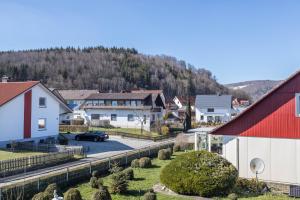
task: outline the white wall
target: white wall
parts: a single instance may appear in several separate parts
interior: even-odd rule
[[[300,139],[287,139],[269,138],[247,137],[238,137],[239,141],[239,176],[246,178],[255,178],[255,174],[251,171],[250,166],[251,159],[258,158],[262,159],[265,165],[265,169],[262,173],[258,175],[259,179],[270,182],[274,182],[292,184],[296,184],[300,185]],[[226,153],[222,153],[224,157],[231,162],[236,166],[237,165],[235,154],[236,156],[237,147],[236,145],[232,145],[233,141],[226,142],[226,136],[224,136],[224,148]]]
[[[31,132],[31,136],[34,137],[43,137],[47,136],[58,135],[59,131],[59,122],[60,104],[56,99],[55,97],[49,94],[50,93],[38,85],[32,88],[32,111]],[[45,118],[46,120],[46,129],[42,130],[38,130],[38,119],[40,119],[41,118]],[[46,107],[39,108],[39,98],[42,97],[46,97]]]
[[[231,116],[231,109],[221,108],[214,108],[214,112],[207,112],[207,109],[200,109],[196,107],[195,113],[196,115],[196,121],[199,122],[208,122],[207,117],[210,116],[214,116],[212,117],[219,116],[222,118],[222,122],[228,122]],[[201,120],[201,115],[205,116],[203,120]]]
[[[22,94],[15,98],[14,100],[7,103],[0,107],[0,141],[15,140],[19,139],[23,139],[24,119],[24,95]]]
[[[106,117],[100,119],[103,120],[110,120],[110,123],[112,126],[124,128],[141,128],[141,123],[138,117],[137,117],[138,115],[141,119],[145,115],[147,116],[146,120],[146,124],[144,124],[144,129],[149,131],[150,129],[150,119],[151,115],[150,114],[150,110],[121,110],[103,109],[87,109],[86,111],[86,115],[87,115],[89,120],[91,120],[91,114],[102,114]],[[135,120],[133,121],[128,121],[128,114],[130,114],[134,115]],[[117,121],[111,121],[111,114],[117,114]]]

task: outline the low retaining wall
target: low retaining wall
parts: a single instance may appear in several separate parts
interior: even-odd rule
[[[0,200],[14,200],[12,199],[24,200],[31,199],[33,195],[39,192],[44,190],[49,184],[53,183],[57,183],[59,187],[64,188],[78,183],[79,181],[88,180],[91,176],[92,171],[96,170],[103,174],[107,173],[113,163],[117,163],[122,166],[126,166],[130,165],[131,161],[138,158],[145,157],[156,157],[159,150],[170,147],[172,148],[175,142],[166,142],[160,144],[147,147],[136,150],[131,151],[103,159],[95,160],[82,164],[80,164],[63,169],[53,171],[46,174],[42,174],[38,177],[22,179],[17,181],[13,181],[9,183],[2,184],[0,188]]]

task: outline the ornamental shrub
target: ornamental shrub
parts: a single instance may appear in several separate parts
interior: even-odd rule
[[[158,159],[161,160],[169,160],[171,157],[170,151],[166,149],[161,149],[160,151],[159,149],[158,155]]]
[[[127,182],[126,177],[124,173],[120,172],[117,173],[113,174],[112,174],[111,178],[111,182],[109,188],[111,193],[116,194],[123,194],[127,192],[128,184],[128,180]]]
[[[126,178],[126,180],[133,180],[134,178],[134,172],[132,168],[128,168],[126,169],[121,173],[124,173]]]
[[[182,149],[180,149],[180,145],[179,144],[175,144],[173,147],[173,152],[178,152]]]
[[[142,168],[150,168],[152,166],[151,159],[148,157],[143,157],[139,159],[139,167]]]
[[[74,188],[70,188],[69,191],[68,189],[64,196],[64,200],[82,200],[81,194],[80,194],[79,190],[78,190]]]
[[[169,127],[167,126],[162,126],[161,129],[161,134],[164,135],[168,135],[169,133]]]
[[[157,199],[156,195],[157,194],[153,192],[155,191],[152,190],[148,191],[148,192],[144,194],[144,200],[156,200]]]
[[[99,171],[98,170],[94,170],[93,172],[92,170],[92,177],[97,177],[97,179],[100,175]]]
[[[43,192],[41,192],[36,194],[35,194],[32,199],[33,200],[48,200],[48,199]]]
[[[117,162],[113,163],[112,164],[112,165],[110,169],[109,168],[110,173],[114,174],[115,173],[121,172],[123,170],[122,166],[121,168]]]
[[[229,198],[227,199],[234,200],[238,200],[238,195],[234,193],[229,194],[227,197]]]
[[[131,166],[133,168],[138,168],[139,166],[139,159],[134,159],[133,161],[132,159]]]
[[[111,196],[106,187],[102,186],[101,185],[97,191],[93,193],[91,200],[111,200]]]
[[[173,154],[173,149],[169,147],[169,148],[166,149],[167,153],[168,151],[171,157]]]
[[[98,179],[96,177],[92,177],[91,176],[90,181],[89,183],[92,188],[98,188]]]
[[[160,176],[160,181],[170,189],[180,194],[191,195],[195,195],[207,197],[226,195],[231,191],[235,184],[238,176],[238,173],[235,167],[229,162],[227,160],[216,154],[205,151],[196,151],[187,153],[178,156],[162,169]]]
[[[54,191],[56,191],[56,193],[60,196],[62,196],[63,195],[61,191],[57,185],[56,183],[52,183],[54,184],[49,184],[45,190],[44,192],[44,196],[49,200],[52,200],[54,197]]]
[[[235,185],[233,189],[233,192],[239,194],[252,194],[257,195],[262,193],[265,187],[266,189],[267,187],[266,183],[262,182],[258,182],[254,179],[252,179],[238,178]]]

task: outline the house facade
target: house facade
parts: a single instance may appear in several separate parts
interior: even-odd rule
[[[109,122],[109,124],[115,127],[126,128],[142,128],[148,131],[150,130],[150,126],[158,120],[162,119],[165,107],[160,95],[156,95],[155,99],[151,93],[146,93],[103,93],[93,94],[88,97],[83,105],[81,109],[85,111],[89,124],[101,124],[101,122]]]
[[[291,185],[300,185],[300,72],[298,72],[278,86],[231,121],[216,129],[211,132],[212,135],[222,135],[223,141],[223,146],[222,155],[237,167],[240,177],[249,178],[255,178],[256,174],[253,168],[253,163],[259,163],[260,169],[257,175],[259,179],[267,182]]]
[[[71,111],[63,101],[62,101],[46,87],[38,81],[18,82],[6,82],[6,80],[0,83],[0,146],[5,146],[8,142],[15,141],[20,141],[35,140],[51,136],[57,136],[59,132],[59,123],[60,115]]]
[[[72,121],[71,120],[80,118],[85,120],[85,122],[87,121],[85,111],[79,108],[84,104],[84,103],[87,97],[88,97],[92,94],[99,93],[99,91],[97,90],[53,90],[57,93],[64,99],[67,104],[69,108],[71,108],[73,112],[62,116],[61,121],[62,124],[68,124]]]
[[[212,123],[210,122],[223,123],[228,121],[231,119],[232,109],[232,96],[230,95],[197,95],[196,97],[195,104],[196,122],[205,123]]]

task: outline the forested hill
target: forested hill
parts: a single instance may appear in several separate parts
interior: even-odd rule
[[[138,53],[136,49],[114,48],[105,48],[101,46],[97,47],[80,49],[72,48],[58,48],[18,51],[0,52],[0,76],[5,75],[9,76],[11,80],[19,81],[30,80],[40,80],[49,87],[64,89],[98,89],[103,92],[112,91],[118,92],[122,90],[129,90],[134,88],[157,89],[163,89],[166,96],[181,95],[186,95],[190,90],[192,95],[199,94],[203,94],[230,93],[227,88],[217,83],[214,77],[210,71],[203,69],[197,69],[188,65],[183,61],[176,60],[175,58],[166,56],[151,56]]]

